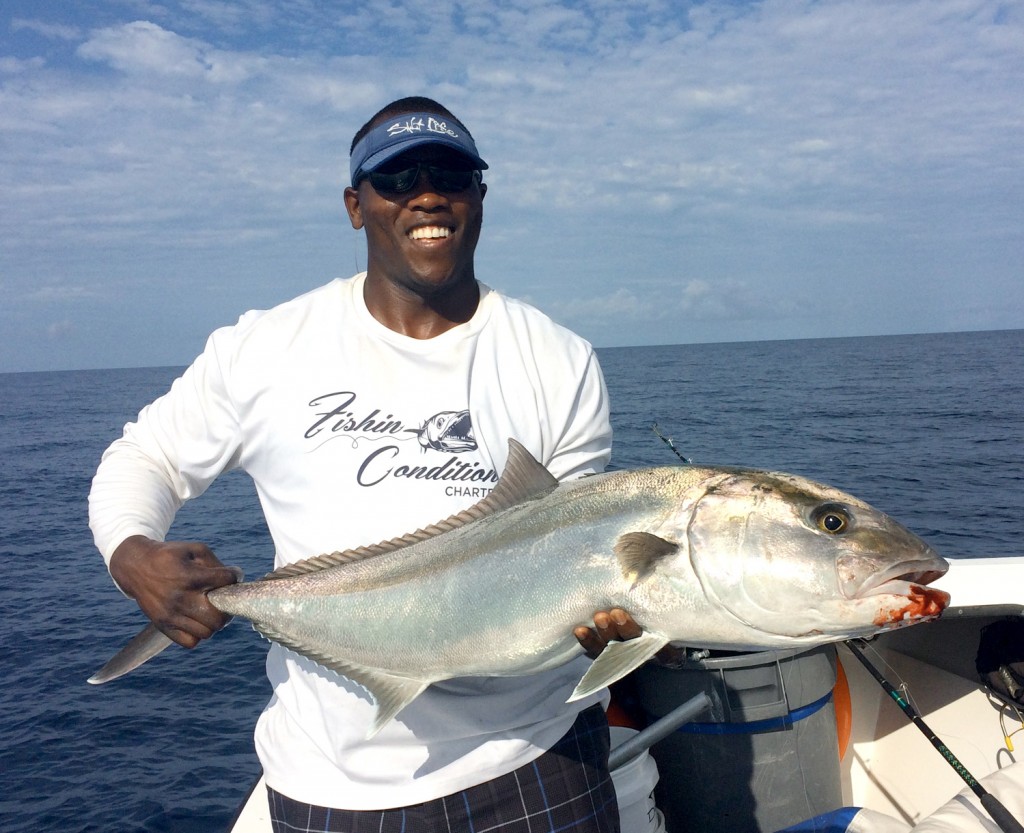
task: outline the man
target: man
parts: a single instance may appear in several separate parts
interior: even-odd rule
[[[90,497],[90,524],[114,580],[172,640],[191,648],[227,621],[204,593],[236,578],[202,543],[162,542],[177,509],[227,469],[242,468],[253,478],[276,549],[275,565],[388,539],[447,517],[483,497],[502,471],[509,436],[518,439],[560,480],[602,470],[610,456],[611,434],[604,381],[591,346],[527,305],[505,298],[476,280],[473,261],[482,221],[484,163],[469,132],[449,111],[427,98],[409,98],[388,104],[357,133],[351,149],[351,183],[343,197],[352,226],[367,233],[367,271],[348,280],[337,280],[268,311],[251,312],[211,336],[203,353],[165,395],[147,407],[103,456]],[[586,667],[583,657],[553,671],[522,678],[453,680],[430,687],[370,741],[365,740],[373,706],[358,685],[274,644],[266,664],[274,695],[257,724],[256,745],[265,772],[275,830],[527,830],[534,815],[560,830],[617,830],[617,811],[607,769],[607,733],[597,697],[566,706],[565,700]],[[639,632],[621,610],[595,614],[595,629],[579,628],[576,636],[592,655],[610,638]]]

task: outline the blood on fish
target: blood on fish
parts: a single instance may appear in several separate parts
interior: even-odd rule
[[[880,627],[889,624],[898,624],[902,622],[938,616],[948,605],[950,600],[950,595],[943,591],[933,588],[917,585],[911,585],[907,606],[886,612],[881,612],[873,623]]]

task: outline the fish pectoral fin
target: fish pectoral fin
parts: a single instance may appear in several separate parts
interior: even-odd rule
[[[679,549],[678,544],[647,532],[630,532],[620,536],[615,543],[613,550],[619,561],[624,577],[633,584],[644,578],[654,570],[659,560],[676,553]]]
[[[608,686],[627,675],[651,658],[670,641],[665,637],[645,631],[641,636],[630,640],[609,642],[602,652],[593,663],[581,680],[567,702],[572,702],[594,693]]]
[[[134,637],[98,671],[87,680],[91,684],[103,684],[126,674],[138,667],[171,645],[172,641],[151,623]]]

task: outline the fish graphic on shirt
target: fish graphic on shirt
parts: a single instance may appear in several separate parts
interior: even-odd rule
[[[442,411],[427,419],[419,429],[408,429],[418,436],[419,443],[423,448],[451,453],[459,453],[477,450],[469,409],[457,411]]]

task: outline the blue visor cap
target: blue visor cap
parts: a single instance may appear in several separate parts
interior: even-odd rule
[[[384,122],[369,131],[354,147],[350,160],[351,180],[354,186],[363,174],[372,172],[391,159],[413,148],[428,144],[437,144],[453,149],[471,161],[478,170],[488,169],[487,163],[479,156],[475,143],[464,127],[456,120],[430,113],[410,113],[401,115],[398,120]]]

